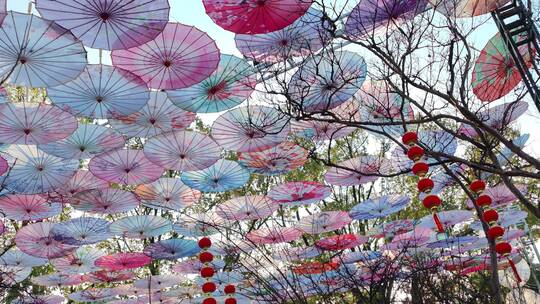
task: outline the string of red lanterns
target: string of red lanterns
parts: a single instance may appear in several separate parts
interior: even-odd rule
[[[210,280],[214,275],[215,271],[213,267],[209,264],[213,261],[213,254],[208,251],[212,244],[211,239],[204,237],[199,240],[198,244],[202,251],[199,254],[199,260],[203,265],[200,271],[200,276],[206,280],[206,281],[201,288],[206,297],[202,302],[202,304],[217,304],[217,302],[214,298],[210,296],[217,288],[215,283]]]

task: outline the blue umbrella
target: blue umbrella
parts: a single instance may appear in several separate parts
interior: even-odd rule
[[[144,253],[154,259],[158,259],[175,260],[186,257],[192,256],[198,253],[200,249],[197,242],[191,240],[179,239],[167,239],[151,244],[144,248]]]
[[[220,159],[213,166],[197,171],[191,171],[183,172],[181,176],[182,181],[189,187],[205,192],[223,192],[241,187],[248,182],[250,175],[249,171],[234,161]]]
[[[92,244],[107,240],[109,238],[113,236],[109,229],[110,222],[99,218],[85,217],[80,217],[55,224],[51,230],[51,234],[54,240],[71,245],[81,245]]]
[[[349,215],[352,219],[359,220],[364,220],[385,217],[397,212],[403,209],[410,203],[410,199],[408,196],[392,195],[386,195],[378,198],[368,200],[358,204],[350,210]]]

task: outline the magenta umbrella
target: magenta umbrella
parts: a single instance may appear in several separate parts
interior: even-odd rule
[[[95,265],[104,269],[111,271],[115,271],[128,269],[141,267],[149,264],[153,260],[146,255],[142,253],[132,252],[122,252],[114,254],[105,256],[99,258],[95,261]]]
[[[139,199],[131,192],[125,190],[110,188],[101,188],[103,189],[98,189],[83,191],[75,195],[70,202],[74,209],[86,212],[102,214],[108,214],[123,213],[135,209],[140,203]]]
[[[59,214],[62,210],[62,204],[57,202],[49,202],[46,196],[36,194],[32,195],[16,194],[10,194],[0,197],[0,213],[4,218],[20,221],[34,221],[52,217]]]
[[[214,41],[205,33],[194,27],[176,23],[168,23],[163,31],[153,40],[142,45],[125,50],[116,50],[112,52],[112,61],[115,66],[131,71],[142,78],[151,88],[168,90],[184,88],[198,83],[212,74],[216,69],[220,59],[220,53]]]
[[[298,182],[290,182],[274,186],[269,190],[268,195],[274,202],[288,206],[306,205],[318,202],[328,197],[332,192],[331,187],[318,182],[308,181],[302,181]]]
[[[45,222],[39,222],[22,227],[17,233],[15,237],[15,243],[20,250],[32,256],[46,258],[48,259],[61,257],[69,254],[79,246],[71,245],[67,245],[54,240],[53,236],[50,232],[55,223]]]
[[[216,210],[216,214],[226,220],[234,221],[247,220],[255,220],[265,218],[269,216],[277,210],[279,205],[273,203],[271,199],[263,195],[248,195],[231,199],[217,206]]]
[[[311,234],[317,234],[331,231],[339,229],[344,227],[349,224],[352,220],[349,216],[347,212],[341,211],[324,211],[326,212],[321,212],[305,217],[301,218],[299,222],[297,223],[297,227],[306,233]]]
[[[336,167],[329,167],[324,177],[329,184],[339,186],[347,186],[360,185],[374,181],[383,175],[386,175],[390,173],[392,168],[390,163],[387,159],[380,157],[367,155],[369,156],[362,156],[354,158],[338,163]]]
[[[249,232],[246,236],[247,239],[254,243],[259,244],[275,244],[279,243],[290,242],[299,238],[303,233],[300,229],[289,227],[270,227],[266,228],[262,228]]]

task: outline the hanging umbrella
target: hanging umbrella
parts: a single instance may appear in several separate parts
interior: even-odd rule
[[[156,209],[169,210],[175,210],[177,211],[192,205],[201,198],[201,192],[197,190],[191,189],[182,183],[182,181],[178,178],[161,178],[152,183],[140,185],[135,189],[135,193],[143,202],[145,206]]]
[[[263,195],[248,195],[231,199],[217,206],[216,214],[226,220],[234,221],[247,220],[253,220],[262,219],[268,217],[278,209],[278,205],[274,203],[271,199]]]
[[[306,262],[292,268],[293,273],[301,275],[305,275],[318,274],[337,269],[339,268],[339,264],[335,262],[330,262],[324,263],[316,261],[312,262]]]
[[[262,1],[256,0],[239,1],[231,0],[203,0],[206,12],[211,19],[218,25],[226,30],[236,33],[245,34],[258,34],[271,32],[282,29],[291,24],[305,13],[311,5],[311,0],[266,0]]]
[[[182,235],[192,237],[196,237],[210,235],[218,232],[223,226],[225,222],[222,218],[218,217],[215,213],[197,213],[195,214],[185,215],[179,218],[177,222],[174,223],[173,227],[174,231]]]
[[[443,211],[438,213],[439,218],[441,222],[444,227],[448,227],[453,226],[459,223],[467,221],[473,218],[472,212],[464,210],[450,210],[448,211]],[[428,215],[420,219],[418,226],[424,228],[433,229],[437,229],[433,219],[432,215]]]
[[[366,77],[367,71],[367,66],[363,58],[355,53],[347,51],[335,52],[337,53],[323,54],[311,58],[298,69],[291,79],[288,86],[288,93],[294,101],[294,105],[303,111],[310,112],[318,112],[334,108],[344,103],[352,97],[360,88]]]
[[[25,267],[30,267],[30,268],[47,264],[48,260],[44,258],[35,257],[27,254],[22,251],[18,249],[12,248],[3,253],[0,257],[0,265],[4,266]]]
[[[37,285],[49,287],[58,287],[73,286],[78,285],[86,281],[86,277],[82,275],[76,274],[71,274],[54,273],[38,276],[31,278],[31,282]]]
[[[221,149],[216,142],[209,137],[199,132],[187,131],[175,131],[156,136],[151,138],[145,143],[144,150],[145,156],[153,163],[163,168],[172,170],[183,171],[193,171],[207,168],[215,163],[220,159]]]
[[[507,94],[521,82],[521,75],[505,42],[498,32],[494,37],[489,40],[476,61],[472,74],[472,79],[473,93],[482,101],[490,102],[499,99]],[[534,51],[525,44],[517,48],[523,58],[528,69],[532,66],[534,59]],[[528,34],[526,33],[513,38],[516,43],[528,39]]]
[[[382,257],[382,253],[378,251],[374,251],[364,250],[365,251],[348,252],[340,255],[335,258],[336,262],[340,263],[351,264],[357,263],[368,264],[374,260],[376,264],[378,259]]]
[[[12,304],[61,304],[65,302],[65,298],[63,296],[57,295],[31,295],[27,296],[23,296],[22,298],[13,299]]]
[[[30,145],[11,145],[3,151],[13,159],[9,161],[12,165],[9,174],[3,175],[3,185],[8,189],[17,193],[26,194],[44,193],[65,184],[75,173],[79,165],[78,160],[65,160],[48,154],[40,150],[36,146]]]
[[[140,201],[133,193],[125,190],[110,188],[104,188],[100,189],[90,190],[80,192],[74,196],[70,203],[74,209],[86,212],[102,214],[109,214],[124,213],[134,209],[139,205]]]
[[[366,155],[368,156],[362,156],[350,159],[337,164],[337,167],[329,167],[324,176],[327,183],[338,186],[348,186],[361,185],[366,183],[373,182],[383,175],[387,175],[391,172],[392,168],[390,161],[382,157]]]
[[[490,205],[491,208],[496,208],[503,207],[517,200],[516,195],[503,183],[502,183],[494,187],[490,187],[486,188],[483,194],[491,196],[492,202]],[[519,191],[523,195],[527,194],[528,190],[526,185],[522,184],[514,185]],[[467,202],[467,208],[474,208],[473,203],[470,199]]]
[[[18,283],[19,283],[28,278],[31,274],[33,268],[27,267],[22,267],[2,266],[0,269],[0,278],[5,289],[10,287],[14,287]]]
[[[324,238],[317,241],[315,245],[319,248],[323,250],[330,251],[338,251],[352,248],[358,246],[367,242],[369,238],[365,236],[353,234],[343,234]]]
[[[205,33],[194,27],[176,23],[168,23],[162,32],[153,40],[142,45],[125,50],[116,50],[111,53],[112,61],[115,66],[129,70],[142,78],[151,88],[168,90],[188,87],[197,83],[208,77],[216,70],[219,60],[219,51],[214,41]]]
[[[352,220],[346,212],[342,211],[324,211],[326,212],[321,212],[301,218],[296,226],[304,232],[310,234],[318,234],[335,230],[340,229],[344,227],[349,224]]]
[[[177,263],[172,266],[172,270],[179,273],[186,274],[198,274],[202,268],[207,266],[203,262],[202,264],[198,259],[190,259]],[[222,260],[214,259],[208,266],[217,269],[222,269],[226,264]]]
[[[162,217],[149,215],[137,215],[135,216],[128,216],[114,221],[110,226],[110,230],[113,234],[122,236],[128,238],[144,239],[161,235],[171,231],[172,227],[170,221]]]
[[[95,261],[106,254],[102,251],[91,247],[80,247],[72,253],[66,256],[50,260],[50,263],[54,266],[56,271],[63,273],[70,274],[75,274],[86,273],[100,270],[99,266],[95,266]]]
[[[152,182],[156,180],[162,175],[163,171],[160,167],[150,162],[144,155],[143,150],[129,149],[118,149],[100,154],[91,159],[89,165],[89,170],[98,178],[111,182],[127,185],[132,185]]]
[[[222,55],[218,67],[210,76],[199,83],[186,88],[167,92],[168,96],[175,105],[187,111],[201,113],[207,113],[220,112],[231,108],[241,103],[249,97],[254,90],[257,83],[255,68],[249,64],[246,60],[230,55]]]
[[[68,298],[75,301],[82,302],[94,302],[103,301],[114,298],[116,295],[111,288],[88,288],[83,290],[78,291],[68,294]]]
[[[429,0],[430,4],[439,12],[444,15],[450,17],[458,18],[463,17],[470,17],[477,16],[489,13],[509,2],[509,0]]]
[[[390,237],[410,231],[414,229],[414,225],[413,221],[408,219],[402,220],[397,220],[386,223],[382,223],[374,227],[366,233],[370,236],[378,238],[386,238]]]
[[[423,228],[421,227],[416,227],[411,231],[397,235],[392,240],[392,242],[384,245],[384,249],[388,250],[411,249],[415,249],[427,243],[433,238],[434,232],[430,229]],[[425,218],[429,218],[429,223],[433,223],[433,220],[431,214]]]
[[[0,105],[0,142],[11,144],[25,144],[29,145],[44,144],[65,138],[74,132],[77,127],[77,121],[75,117],[57,107],[44,104],[32,104],[22,103],[20,104],[6,103]]]
[[[167,97],[167,93],[159,91],[152,91],[150,95],[150,99],[146,105],[139,111],[126,116],[115,116],[114,119],[108,119],[113,128],[129,137],[139,137],[148,138],[166,132],[183,129],[189,126],[196,119],[196,114],[182,110],[175,106]]]
[[[143,279],[137,280],[132,283],[135,288],[146,290],[160,290],[178,285],[180,285],[185,279],[184,277],[176,275],[168,274],[162,275],[153,275]]]
[[[359,220],[365,220],[385,217],[398,212],[408,206],[410,202],[410,198],[406,195],[399,195],[395,194],[393,195],[386,195],[376,198],[367,200],[356,205],[350,210],[349,215],[352,219]]]
[[[198,244],[194,241],[182,239],[169,239],[163,240],[151,244],[144,248],[143,252],[145,254],[153,259],[158,259],[175,260],[186,257],[192,256],[196,254],[200,251]]]
[[[314,258],[322,254],[322,251],[318,248],[314,246],[309,247],[285,247],[284,249],[280,249],[277,253],[273,255],[274,259],[283,260],[291,262],[305,259]]]
[[[114,254],[103,256],[99,258],[95,261],[95,265],[104,269],[111,271],[116,271],[134,268],[137,268],[145,266],[151,263],[152,259],[144,254],[136,252],[121,252]]]
[[[218,144],[227,149],[240,152],[255,152],[268,149],[277,145],[285,140],[290,130],[290,128],[287,117],[271,107],[259,106],[249,106],[245,107],[241,107],[230,110],[218,117],[213,123],[211,134]]]
[[[527,211],[517,210],[507,210],[498,213],[499,217],[497,223],[500,227],[506,228],[524,222],[528,215]],[[483,230],[481,222],[479,220],[475,220],[474,222],[470,224],[469,228],[479,231]]]
[[[47,197],[36,194],[32,195],[16,194],[8,194],[0,197],[0,213],[4,218],[19,221],[34,221],[52,217],[61,213],[62,209],[62,203],[48,201]]]
[[[528,103],[525,101],[516,101],[497,105],[481,112],[475,113],[478,119],[484,124],[492,128],[503,132],[508,126],[508,125],[514,121],[526,112],[528,108]],[[465,136],[474,137],[480,136],[472,125],[463,123],[457,131]]]
[[[303,233],[300,229],[289,227],[268,227],[266,228],[261,228],[252,231],[247,234],[246,237],[248,240],[256,244],[274,244],[293,241],[299,238]]]
[[[86,65],[86,52],[82,44],[67,30],[57,25],[51,21],[45,20],[34,15],[29,15],[10,11],[2,24],[0,32],[0,73],[0,79],[6,79],[6,82],[15,85],[29,87],[53,87],[74,79],[81,73]]]
[[[155,38],[164,28],[167,23],[169,15],[169,5],[167,0],[146,0],[128,1],[116,0],[95,2],[91,0],[78,0],[74,1],[62,0],[37,0],[36,7],[41,16],[54,21],[61,26],[68,29],[88,47],[108,50],[117,49],[125,49],[140,45]]]
[[[182,182],[189,187],[204,192],[223,192],[241,187],[247,183],[250,177],[250,173],[236,162],[228,160],[220,159],[213,165],[205,169],[197,171],[191,171],[183,172],[181,176]]]
[[[117,116],[129,115],[141,109],[148,101],[150,96],[147,86],[141,78],[128,71],[115,67],[100,64],[96,65],[88,65],[82,74],[74,80],[63,85],[54,87],[47,90],[48,96],[53,103],[65,110],[74,114],[94,118],[113,118]]]
[[[425,245],[429,248],[450,248],[463,246],[470,243],[477,241],[479,238],[476,236],[446,236],[434,242],[431,242]]]
[[[90,171],[84,170],[79,170],[63,185],[55,189],[55,193],[50,195],[58,194],[61,197],[66,197],[71,198],[72,196],[84,191],[96,189],[106,189],[109,185],[108,183],[102,180],[95,177]]]
[[[345,30],[347,34],[355,39],[359,39],[371,37],[370,35],[376,34],[380,31],[391,29],[398,27],[403,23],[413,19],[416,15],[425,11],[428,3],[427,0],[388,0],[384,1],[372,0],[361,0],[354,8],[347,19],[345,26]]]
[[[55,224],[50,232],[54,240],[58,241],[64,244],[81,246],[84,245],[97,243],[104,241],[113,236],[112,235],[109,230],[110,223],[107,221],[99,218],[85,217],[79,217]]]
[[[286,141],[272,148],[258,152],[241,152],[238,156],[238,163],[255,173],[266,175],[273,175],[284,174],[302,166],[307,161],[308,151],[295,143]]]
[[[318,202],[325,199],[330,196],[332,192],[331,187],[325,185],[318,182],[308,181],[302,181],[298,182],[290,182],[273,186],[268,192],[268,197],[277,203],[287,206],[306,205]]]
[[[90,273],[87,276],[90,282],[95,283],[101,283],[103,282],[108,283],[128,280],[132,279],[135,275],[134,273],[128,270],[114,271],[104,270]]]
[[[239,34],[235,35],[236,48],[246,57],[258,62],[266,62],[273,63],[283,61],[291,57],[301,57],[308,56],[318,51],[330,41],[330,27],[323,21],[323,12],[310,8],[303,16],[290,25],[280,30],[274,31],[264,34],[258,34],[254,35],[246,34]]]
[[[102,126],[91,124],[80,124],[73,134],[64,139],[43,145],[39,146],[43,151],[50,154],[61,158],[72,159],[88,159],[95,155],[111,150],[124,147],[125,141],[123,137],[112,129]]]
[[[51,259],[67,255],[76,249],[78,246],[68,245],[55,241],[51,233],[51,230],[54,224],[50,222],[39,222],[22,227],[17,233],[15,237],[15,243],[20,250],[32,256]]]

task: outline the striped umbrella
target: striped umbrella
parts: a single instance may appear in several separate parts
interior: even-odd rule
[[[217,206],[216,210],[216,214],[226,220],[233,221],[262,219],[268,217],[278,209],[279,205],[275,204],[269,197],[262,195],[248,195],[231,199]]]
[[[20,250],[32,256],[50,259],[64,256],[69,254],[79,246],[64,244],[55,240],[54,239],[51,230],[55,223],[47,222],[39,222],[22,227],[15,235],[15,243]]]
[[[98,189],[83,191],[75,195],[70,202],[71,206],[75,209],[81,211],[100,214],[114,214],[127,212],[136,208],[140,202],[137,196],[131,192],[124,190],[112,188],[101,188],[103,189]]]
[[[144,248],[143,252],[147,255],[154,259],[178,260],[178,259],[192,256],[196,254],[200,251],[198,244],[194,241],[182,239],[168,239],[166,240],[162,240],[151,244]]]
[[[135,189],[135,193],[143,202],[145,206],[156,209],[169,210],[174,210],[178,211],[191,205],[198,201],[202,196],[200,191],[188,188],[179,178],[161,178],[152,183],[140,185]]]
[[[37,194],[30,195],[18,194],[8,194],[0,197],[0,213],[4,218],[19,221],[34,221],[49,218],[57,215],[61,213],[63,207],[61,203],[49,201],[46,196],[44,196]]]
[[[277,203],[287,206],[307,205],[318,202],[325,199],[331,195],[332,191],[331,187],[318,182],[308,181],[302,181],[298,182],[290,182],[277,185],[271,188],[268,193],[268,197]]]
[[[162,235],[171,231],[173,229],[170,221],[162,217],[149,215],[137,215],[135,216],[130,216],[124,217],[113,222],[110,226],[110,231],[114,234],[129,238],[143,239]]]
[[[116,271],[142,267],[148,265],[152,260],[151,258],[142,253],[134,252],[121,252],[113,254],[104,256],[99,258],[95,261],[95,265],[109,271]]]
[[[220,159],[216,163],[209,167],[198,171],[191,171],[183,172],[181,176],[182,182],[191,188],[204,192],[223,192],[241,187],[247,183],[250,177],[249,171],[245,169],[236,162],[233,161]]]
[[[79,217],[55,224],[50,232],[54,240],[58,241],[64,244],[81,246],[84,245],[98,243],[106,240],[112,236],[109,230],[110,223],[104,219],[89,217]]]
[[[300,167],[307,161],[308,151],[302,147],[292,142],[283,142],[272,148],[258,152],[241,152],[238,156],[238,163],[255,173],[266,175],[273,175],[284,174]]]

